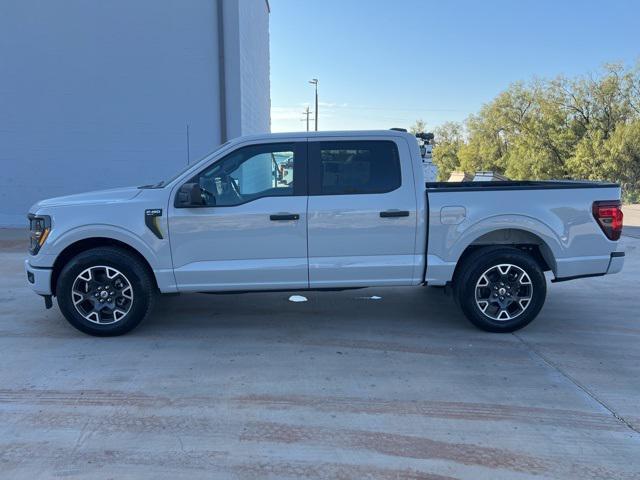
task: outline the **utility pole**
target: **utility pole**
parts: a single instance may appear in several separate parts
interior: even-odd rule
[[[309,110],[309,106],[307,106],[305,111],[301,113],[306,116],[306,130],[308,133],[309,129],[309,117],[312,112]]]
[[[313,78],[313,79],[309,81],[309,83],[315,86],[315,131],[318,131],[318,80],[317,78]]]

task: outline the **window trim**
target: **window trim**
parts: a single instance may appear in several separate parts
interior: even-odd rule
[[[307,173],[308,157],[308,142],[304,140],[302,141],[292,141],[260,143],[244,145],[230,151],[226,154],[215,161],[208,164],[199,170],[185,181],[181,182],[175,190],[173,206],[177,209],[230,208],[241,206],[264,198],[287,198],[301,196],[306,196],[308,191],[308,177]],[[229,156],[234,154],[241,150],[250,148],[263,147],[276,148],[280,146],[290,147],[294,154],[294,173],[295,177],[293,195],[266,195],[253,198],[244,202],[231,205],[205,205],[183,206],[178,204],[178,196],[180,188],[187,183],[191,183],[205,171],[218,163],[226,160]],[[298,177],[303,180],[297,181]]]
[[[359,195],[377,195],[389,193],[398,190],[402,185],[402,166],[398,144],[393,140],[383,139],[350,139],[346,140],[325,140],[309,142],[308,153],[307,155],[309,176],[308,187],[309,196],[336,196]],[[399,174],[399,181],[398,185],[390,189],[372,192],[365,192],[323,193],[321,183],[322,179],[321,162],[319,153],[323,145],[330,144],[361,144],[364,143],[382,143],[391,144],[396,154],[396,163]],[[345,149],[349,149],[348,145]]]

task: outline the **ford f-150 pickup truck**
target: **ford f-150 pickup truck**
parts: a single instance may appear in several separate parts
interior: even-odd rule
[[[41,201],[30,208],[30,254],[25,263],[28,282],[50,308],[54,295],[63,314],[72,325],[86,333],[103,336],[127,333],[149,314],[157,293],[325,290],[390,286],[449,286],[466,317],[479,328],[494,332],[509,332],[524,327],[536,317],[545,301],[548,270],[552,282],[620,272],[625,257],[618,244],[622,228],[619,185],[608,183],[567,181],[425,182],[417,138],[403,131],[380,131],[273,134],[237,138],[168,180],[152,185],[73,195]]]

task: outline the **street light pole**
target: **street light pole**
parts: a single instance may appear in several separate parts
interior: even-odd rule
[[[315,86],[315,131],[318,131],[318,80],[317,78],[313,78],[313,79],[309,81],[309,83]]]

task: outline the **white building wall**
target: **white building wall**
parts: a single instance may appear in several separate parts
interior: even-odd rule
[[[216,0],[7,0],[2,2],[0,17],[0,225],[25,225],[28,207],[39,199],[97,189],[155,182],[168,177],[191,161],[197,160],[221,143],[221,104]],[[269,98],[268,65],[268,12],[265,0],[220,0],[229,11],[236,10],[237,22],[225,27],[225,46],[242,52],[241,45],[260,48],[237,62],[235,74],[233,60],[227,67],[225,78],[239,81],[227,87],[233,92],[242,78],[257,77],[251,89],[238,88],[239,102],[227,101],[227,118],[240,118],[237,129],[229,129],[227,137],[269,129],[269,109],[264,107]],[[241,28],[240,20],[259,18],[258,29]],[[251,38],[234,47],[234,38]],[[250,90],[252,95],[249,101],[241,96]],[[250,111],[245,117],[243,107]]]
[[[241,188],[242,193],[255,193],[267,190],[273,186],[273,170],[271,153],[261,154],[246,162],[240,167],[239,177]]]
[[[241,0],[239,4],[240,8],[239,19],[239,26],[241,69],[241,128],[243,133],[256,133],[270,131],[270,111],[271,107],[270,96],[262,93],[270,90],[269,39],[269,5],[266,0]]]
[[[243,134],[270,132],[270,96],[262,93],[270,90],[269,49],[269,5],[267,0],[223,0],[225,33],[224,40],[224,53],[227,107],[227,126],[228,138],[233,138]]]

